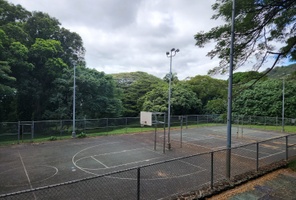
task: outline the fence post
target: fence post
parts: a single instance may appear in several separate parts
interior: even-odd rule
[[[188,115],[186,115],[186,129],[188,129]]]
[[[125,125],[125,133],[127,133],[127,130],[128,126],[127,128],[128,122],[128,118],[126,116]]]
[[[108,122],[108,118],[106,118],[106,122],[107,132],[109,131],[109,128],[108,125],[109,127]]]
[[[63,120],[60,120],[60,139],[63,131]]]
[[[288,136],[285,136],[286,140],[286,159],[287,161],[289,157],[288,150],[289,146],[288,145]]]
[[[33,141],[34,137],[34,133],[35,125],[34,121],[32,121],[31,128],[31,141]]]
[[[259,142],[257,142],[256,145],[256,171],[260,170],[259,169]]]
[[[20,127],[21,129],[20,125],[20,121],[18,121],[18,145],[20,142],[19,143],[20,140]]]
[[[181,128],[180,135],[180,148],[182,148],[182,141],[183,127],[183,116],[181,116],[181,122],[180,120],[181,125],[180,123],[181,127],[179,128]]]
[[[140,168],[141,167],[137,168],[137,200],[140,200]]]
[[[241,135],[243,139],[243,134],[244,120],[244,116],[242,117],[241,128]]]
[[[24,129],[24,125],[21,125],[21,131],[22,139],[22,143],[23,143]]]
[[[155,126],[154,124],[155,128],[154,137],[154,150],[156,150],[156,146],[157,134],[157,125],[155,122]]]
[[[211,155],[211,189],[213,189],[214,175],[214,153],[212,150]]]

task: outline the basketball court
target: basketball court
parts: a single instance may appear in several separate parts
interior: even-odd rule
[[[189,179],[200,184],[204,182],[209,182],[210,172],[210,154],[206,154],[195,158],[189,157],[182,159],[175,159],[185,156],[218,150],[226,147],[226,137],[225,126],[219,126],[185,129],[172,129],[170,135],[172,146],[171,150],[166,149],[167,135],[161,122],[154,132],[111,136],[105,136],[92,138],[74,139],[50,142],[26,144],[15,145],[0,147],[0,174],[1,178],[0,187],[1,194],[11,193],[65,182],[124,170],[137,167],[142,166],[142,185],[148,188],[153,188],[158,184],[175,184],[169,189],[172,195],[175,193],[177,188],[181,188],[176,182],[180,182],[184,187],[184,182]],[[244,136],[237,134],[235,126],[233,130],[232,145],[233,147],[251,143],[256,140],[282,136],[285,134],[279,133],[244,129]],[[233,151],[233,155],[241,159],[246,159],[252,162],[256,160],[256,151],[255,146],[246,146]],[[284,150],[281,145],[277,150],[269,145],[261,146],[259,159],[263,159],[277,155],[284,154]],[[137,177],[133,171],[127,173],[107,176],[108,179],[127,181],[136,181]],[[215,170],[215,179],[222,179],[225,175],[223,170]],[[225,164],[222,156],[221,163],[215,167]],[[193,187],[191,181],[187,188]],[[155,168],[153,163],[160,163]],[[106,187],[104,191],[109,191]]]

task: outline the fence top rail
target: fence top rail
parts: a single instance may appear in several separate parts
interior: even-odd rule
[[[57,120],[31,120],[33,121],[23,120],[18,121],[22,123],[43,122],[53,122],[68,121],[72,121],[72,119],[59,119]],[[275,116],[259,116],[241,115],[233,115],[233,117],[244,118],[264,118],[269,119],[274,118],[281,119],[281,117]],[[206,117],[207,116],[211,116],[218,117],[222,115],[223,114],[207,114],[201,115],[203,114],[197,115],[192,114],[190,115],[172,115],[172,117],[186,116],[187,117],[198,117],[202,116]],[[86,118],[76,119],[76,121],[89,120],[87,121],[94,120],[101,120],[106,119],[104,120],[111,119],[117,119],[134,118],[140,118],[138,117],[115,117],[113,118],[106,118],[88,119]],[[295,118],[285,118],[285,120],[295,120]],[[0,122],[1,123],[19,123],[17,122]]]

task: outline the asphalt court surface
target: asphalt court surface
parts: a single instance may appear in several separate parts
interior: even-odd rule
[[[172,146],[173,150],[166,150],[165,155],[162,151],[163,131],[159,130],[157,134],[157,150],[154,152],[154,132],[148,133],[133,134],[116,136],[106,136],[93,138],[75,139],[51,142],[28,144],[24,144],[0,147],[0,195],[2,194],[35,188],[74,180],[135,167],[163,161],[177,157],[184,156],[184,150],[181,154],[181,148]],[[207,160],[189,159],[174,161],[172,163],[159,165],[153,170],[143,168],[144,180],[167,180],[177,178],[184,178],[197,175],[201,179],[200,174],[208,175],[209,163],[203,163]],[[200,129],[183,129],[182,140],[184,145],[189,144],[204,147],[211,151],[226,147],[226,140],[223,134],[225,127],[208,127]],[[245,158],[255,159],[256,146],[248,146],[233,152],[234,154]],[[261,146],[260,151],[259,158],[264,158],[283,151],[280,149],[274,149],[269,146]],[[254,140],[248,140],[237,138],[234,133],[232,143],[235,146],[249,143]],[[171,140],[180,141],[180,130],[171,130]],[[134,173],[125,177],[128,179],[135,179]],[[280,136],[284,134],[276,133],[272,133],[271,137]],[[200,153],[196,150],[195,154]]]

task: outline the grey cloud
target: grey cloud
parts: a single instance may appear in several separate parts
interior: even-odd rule
[[[87,0],[83,1],[79,0],[62,0],[41,1],[8,0],[15,4],[20,4],[30,11],[36,10],[48,13],[49,15],[58,19],[64,27],[78,33],[83,39],[86,50],[85,56],[88,67],[109,73],[114,73],[136,71],[143,71],[157,76],[162,78],[169,71],[169,60],[164,53],[173,47],[178,48],[182,51],[173,59],[173,71],[178,73],[178,77],[182,79],[199,74],[206,74],[209,69],[215,66],[216,60],[212,61],[205,56],[209,48],[201,49],[197,48],[193,37],[196,32],[203,30],[208,30],[221,22],[210,20],[212,14],[211,5],[216,0]]]

